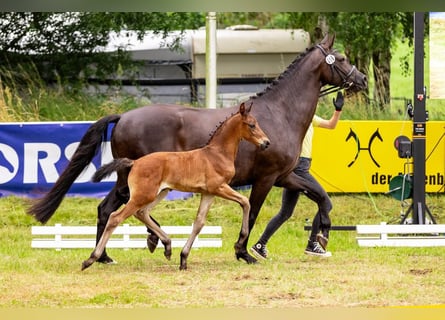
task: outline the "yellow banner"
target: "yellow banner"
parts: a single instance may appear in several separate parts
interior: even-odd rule
[[[313,143],[313,158],[311,172],[328,192],[388,192],[390,179],[400,174],[413,174],[413,158],[400,158],[394,143],[396,138],[403,135],[412,141],[413,121],[363,121],[341,120],[334,130],[315,128]],[[445,174],[445,121],[428,121],[426,125],[425,174],[426,192],[444,192]]]

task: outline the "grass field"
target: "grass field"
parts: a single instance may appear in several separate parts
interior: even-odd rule
[[[30,227],[37,223],[24,212],[26,203],[22,198],[0,198],[0,238],[0,308],[40,307],[59,308],[71,307],[92,308],[114,307],[125,308],[176,308],[229,307],[268,308],[361,307],[439,305],[444,303],[445,267],[443,261],[445,254],[443,248],[361,248],[356,244],[355,232],[332,230],[330,248],[334,257],[323,259],[305,256],[303,252],[308,234],[304,230],[305,218],[311,219],[316,208],[307,198],[302,197],[295,214],[269,242],[270,258],[255,265],[248,265],[234,258],[233,244],[237,238],[241,221],[241,209],[236,205],[218,198],[211,210],[207,225],[222,225],[223,248],[193,249],[189,257],[189,270],[179,271],[179,248],[174,248],[171,262],[164,259],[161,249],[152,254],[142,249],[109,249],[109,254],[120,263],[113,265],[95,264],[85,271],[80,271],[81,262],[89,256],[90,249],[76,249],[57,251],[50,249],[30,249]],[[382,221],[395,222],[399,219],[400,203],[395,199],[382,195],[333,195],[334,208],[331,214],[334,225],[376,224]],[[98,199],[67,198],[49,223],[60,223],[68,225],[94,225]],[[195,197],[187,200],[163,201],[152,213],[164,225],[188,225],[192,222],[199,200]],[[251,236],[250,244],[256,240],[270,218],[278,209],[281,191],[275,188],[267,199]],[[429,195],[428,205],[438,221],[443,223],[444,196]],[[139,224],[130,217],[129,224]]]

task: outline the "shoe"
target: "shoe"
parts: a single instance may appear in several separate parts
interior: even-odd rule
[[[331,257],[332,255],[332,253],[328,251],[325,251],[318,241],[310,241],[309,239],[308,244],[304,252],[305,254],[310,255],[324,257]]]
[[[316,235],[316,240],[321,246],[324,250],[326,250],[329,239],[322,234],[321,233]]]
[[[261,243],[256,243],[255,245],[251,247],[251,250],[253,254],[257,257],[261,259],[267,259],[268,251],[267,253],[266,245],[262,245]]]

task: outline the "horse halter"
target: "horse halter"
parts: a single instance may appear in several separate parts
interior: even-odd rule
[[[346,89],[352,86],[354,82],[349,80],[349,79],[356,68],[353,64],[351,70],[347,73],[340,68],[336,63],[336,59],[335,56],[329,53],[319,44],[317,44],[316,47],[321,50],[325,57],[325,61],[331,68],[332,75],[334,71],[342,78],[342,82],[341,86],[335,85],[320,91],[319,97],[321,97],[331,93],[336,92],[342,89]]]

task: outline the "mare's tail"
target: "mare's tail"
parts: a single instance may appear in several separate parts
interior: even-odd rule
[[[111,115],[102,118],[90,126],[82,138],[79,145],[67,166],[48,193],[43,197],[37,200],[27,209],[27,213],[35,217],[36,220],[42,223],[46,223],[53,215],[71,186],[84,169],[92,160],[98,151],[106,134],[109,123],[116,123],[120,120],[120,115]]]
[[[124,170],[129,171],[133,165],[133,160],[131,160],[127,158],[118,158],[120,159],[115,159],[111,162],[100,167],[95,173],[92,178],[93,183],[94,182],[99,182],[103,179],[110,175],[112,173],[116,171],[122,171]]]

